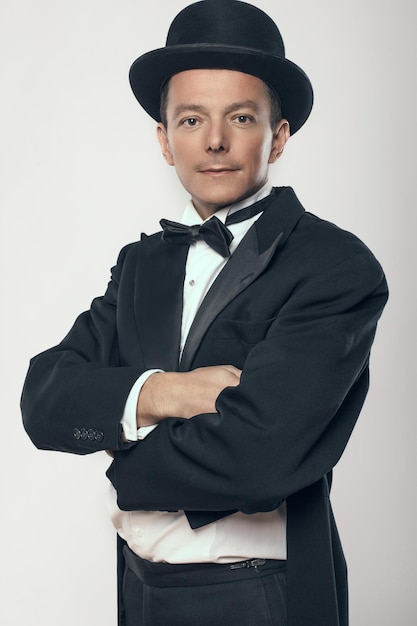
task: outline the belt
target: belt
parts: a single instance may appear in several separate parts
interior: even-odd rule
[[[123,552],[127,566],[145,585],[160,587],[183,587],[224,583],[250,578],[286,572],[286,560],[255,559],[225,564],[209,563],[173,564],[162,562],[153,562],[143,559],[134,553],[129,547],[125,545]]]

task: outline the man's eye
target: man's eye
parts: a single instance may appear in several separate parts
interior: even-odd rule
[[[248,115],[240,115],[235,118],[240,124],[246,124],[252,121],[252,118]]]
[[[197,125],[198,121],[196,118],[188,118],[184,120],[183,123],[186,126],[193,127]]]

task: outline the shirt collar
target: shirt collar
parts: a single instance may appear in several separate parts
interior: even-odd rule
[[[218,210],[215,214],[218,219],[224,223],[229,213],[232,214],[257,202],[268,196],[272,190],[272,186],[268,181],[262,188],[250,196],[236,203]],[[185,208],[184,212],[180,221],[187,226],[202,224],[205,220],[200,217],[195,208],[191,199],[190,199]]]

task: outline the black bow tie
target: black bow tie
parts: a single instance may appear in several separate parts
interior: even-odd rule
[[[163,229],[162,239],[167,243],[182,245],[188,245],[199,240],[203,240],[214,250],[224,257],[230,257],[229,245],[233,239],[233,235],[227,227],[227,225],[235,224],[246,220],[261,212],[264,208],[264,203],[260,201],[251,206],[235,212],[231,215],[227,216],[225,224],[218,219],[215,215],[201,225],[186,226],[180,223],[164,219],[160,220],[160,224]]]
[[[213,216],[212,218],[200,225],[188,226],[169,220],[163,219],[159,222],[163,229],[162,239],[168,243],[183,245],[189,245],[199,240],[204,240],[211,248],[224,257],[230,257],[229,245],[233,239],[233,235],[227,227],[217,217]]]

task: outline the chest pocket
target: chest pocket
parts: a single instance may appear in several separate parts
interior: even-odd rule
[[[264,339],[269,329],[275,318],[270,318],[270,319],[253,322],[248,322],[233,320],[227,320],[223,319],[217,321],[213,328],[213,334],[215,338],[224,341],[239,341],[249,346],[255,345]]]
[[[206,338],[205,344],[210,352],[212,364],[223,364],[230,363],[241,369],[251,349],[266,337],[268,331],[275,318],[270,319],[253,322],[246,322],[234,320],[221,319],[216,321],[211,328]]]

